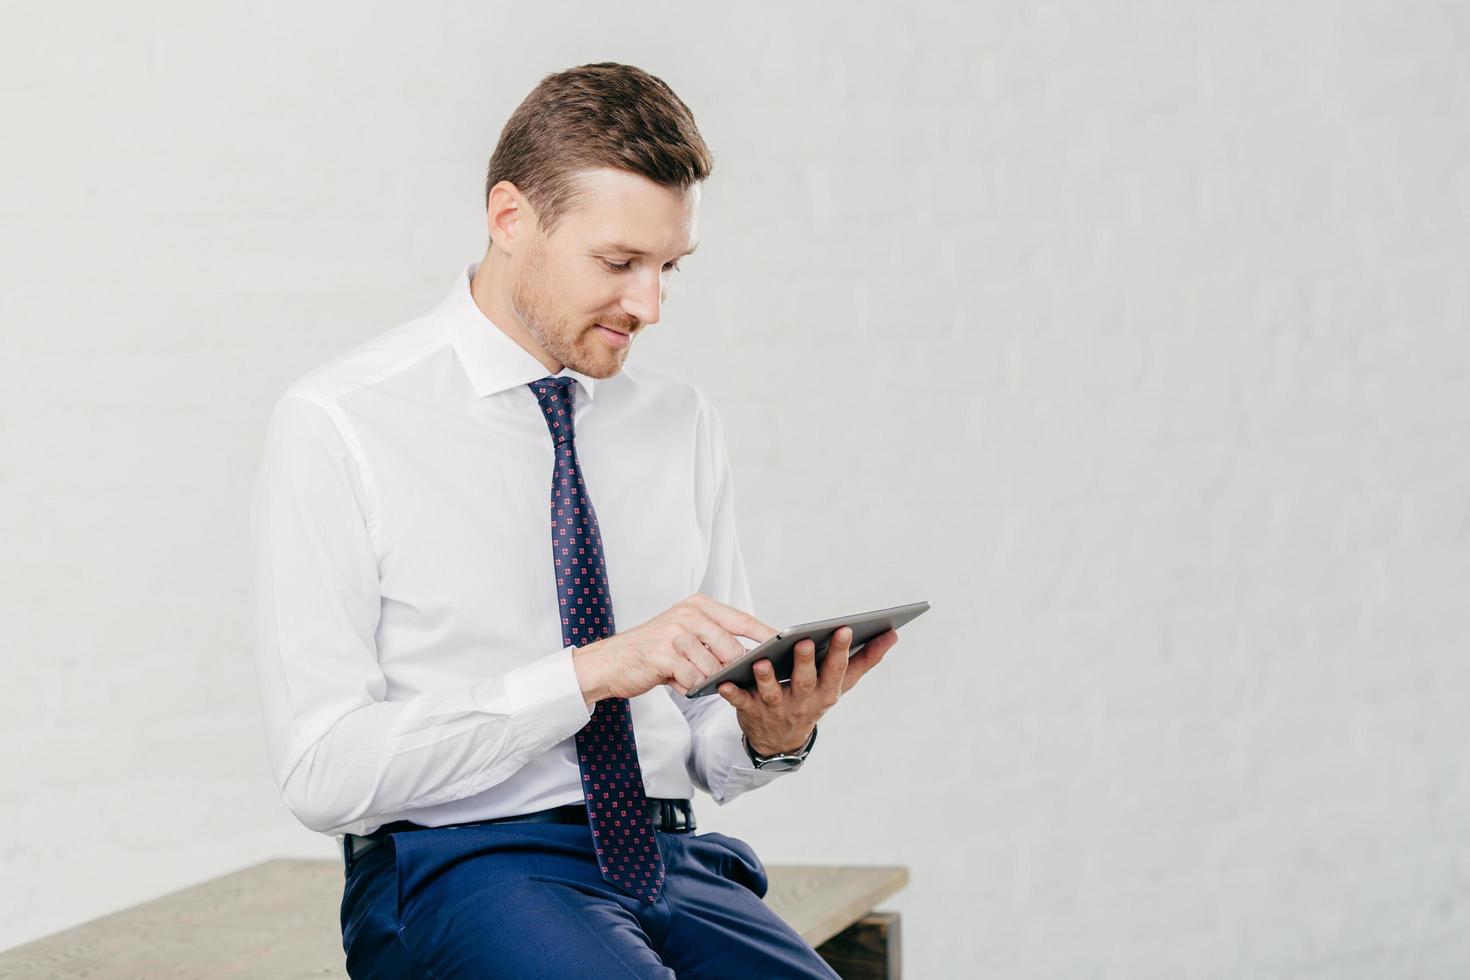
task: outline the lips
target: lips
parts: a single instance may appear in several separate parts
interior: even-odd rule
[[[596,326],[600,333],[609,344],[616,348],[620,348],[630,343],[630,334],[619,331],[597,324]]]

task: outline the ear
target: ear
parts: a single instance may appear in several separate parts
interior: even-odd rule
[[[487,204],[487,226],[494,245],[507,254],[513,254],[518,244],[527,240],[528,236],[534,234],[535,226],[534,210],[516,185],[506,179],[495,184],[491,189]]]

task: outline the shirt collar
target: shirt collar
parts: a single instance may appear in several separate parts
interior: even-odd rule
[[[477,260],[462,268],[441,307],[448,335],[477,395],[482,397],[534,382],[549,376],[547,368],[488,318],[475,302],[469,285],[481,260]],[[597,379],[564,366],[556,376],[574,377],[591,399]]]

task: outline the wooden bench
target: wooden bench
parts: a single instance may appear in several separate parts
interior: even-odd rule
[[[283,980],[345,977],[339,917],[344,875],[341,861],[279,859],[267,861],[114,913],[0,953],[0,980],[22,980],[212,978]],[[873,912],[874,906],[906,885],[909,875],[904,867],[767,865],[770,885],[765,901],[813,945],[845,980],[900,977],[899,915],[894,912]]]

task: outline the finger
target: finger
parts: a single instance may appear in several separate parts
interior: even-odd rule
[[[704,677],[711,676],[719,671],[722,665],[712,652],[691,633],[684,632],[675,636],[672,642],[675,649]]]
[[[696,593],[687,600],[711,619],[721,628],[727,632],[737,636],[745,636],[762,643],[777,635],[778,631],[749,613],[724,604],[702,593]]]
[[[864,656],[879,657],[898,642],[898,632],[891,629],[865,642],[855,653],[851,653],[849,659],[849,668]]]
[[[852,632],[849,627],[844,626],[835,631],[831,639],[821,667],[820,687],[825,694],[834,699],[842,691],[842,681],[847,668]]]
[[[677,651],[669,651],[657,655],[657,661],[667,683],[682,694],[686,694],[697,686],[703,677],[696,667]]]
[[[720,685],[718,690],[722,697],[739,710],[747,707],[756,699],[749,693],[729,681]]]
[[[771,707],[779,706],[784,698],[784,693],[769,660],[761,659],[755,665],[754,669],[757,685],[757,694],[759,698],[766,706]]]
[[[673,688],[680,693],[689,693],[699,686],[704,677],[689,661],[681,657],[673,668]]]
[[[798,642],[795,648],[794,661],[791,677],[791,692],[804,697],[811,694],[818,686],[818,677],[815,662],[815,643],[808,638]]]
[[[689,609],[682,620],[683,625],[706,646],[722,665],[730,663],[744,655],[747,651],[735,637],[722,628],[711,617],[696,609]]]
[[[858,654],[850,658],[842,687],[844,693],[852,688],[864,675],[881,661],[886,653],[897,643],[897,632],[891,631],[871,640],[862,647]]]
[[[853,688],[864,675],[881,661],[884,653],[880,652],[870,658],[861,654],[850,661],[841,686],[841,692],[845,693]]]

